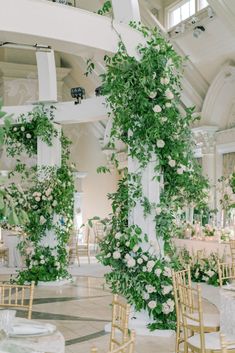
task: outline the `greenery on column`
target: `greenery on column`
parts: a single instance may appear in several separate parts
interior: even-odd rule
[[[149,326],[150,330],[171,328],[175,328],[175,314],[172,288],[171,269],[178,268],[179,264],[177,256],[173,254],[171,240],[177,227],[177,220],[183,212],[184,208],[191,205],[199,209],[205,206],[207,197],[208,183],[202,176],[200,167],[193,157],[193,144],[190,126],[195,119],[193,108],[182,108],[180,102],[182,67],[184,61],[174,50],[171,44],[164,39],[157,29],[151,30],[132,23],[132,27],[140,31],[146,39],[146,45],[139,45],[137,49],[138,59],[129,55],[123,43],[119,43],[118,51],[113,57],[105,56],[106,68],[106,73],[102,75],[102,93],[106,98],[107,103],[113,122],[111,134],[110,148],[115,148],[115,141],[119,140],[125,143],[128,148],[129,156],[138,161],[139,169],[134,173],[125,172],[119,183],[117,192],[108,196],[112,203],[112,213],[110,219],[106,221],[107,235],[100,244],[99,261],[106,266],[110,266],[111,270],[106,276],[106,280],[113,291],[124,295],[137,311],[147,310],[149,314]],[[162,183],[160,203],[156,205],[148,200],[143,194],[141,183],[142,174],[149,162],[155,160],[155,180]],[[143,234],[139,226],[129,223],[129,218],[133,209],[138,202],[142,205],[143,217],[155,211],[156,233],[156,241],[148,242],[148,234]],[[158,238],[164,239],[164,255],[159,253]],[[114,153],[112,159],[117,164]],[[161,180],[163,176],[164,186]]]
[[[70,141],[62,134],[61,138],[62,150],[62,158],[61,167],[52,167],[44,166],[39,168],[35,165],[29,168],[22,161],[22,153],[27,157],[36,157],[37,151],[37,137],[51,146],[53,137],[57,137],[58,133],[54,126],[54,107],[46,108],[41,105],[34,107],[32,112],[19,117],[16,124],[12,119],[8,119],[0,130],[2,138],[8,157],[14,157],[16,161],[15,169],[10,173],[9,178],[14,177],[20,178],[17,185],[13,182],[1,190],[4,194],[6,199],[10,199],[13,207],[11,211],[14,215],[8,215],[8,211],[3,213],[3,220],[7,226],[14,224],[20,227],[22,233],[19,248],[25,259],[26,268],[19,271],[17,278],[18,283],[45,281],[53,281],[69,277],[67,269],[68,265],[68,242],[71,230],[73,226],[74,184],[72,169],[68,164]],[[50,244],[48,240],[48,233],[54,234],[54,244]],[[18,215],[19,208],[25,217],[23,223]],[[10,207],[7,203],[3,207]]]

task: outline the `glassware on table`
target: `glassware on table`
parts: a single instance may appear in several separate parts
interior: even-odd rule
[[[8,337],[12,330],[14,321],[16,314],[16,310],[0,310],[0,330],[5,332],[6,336],[7,337]]]

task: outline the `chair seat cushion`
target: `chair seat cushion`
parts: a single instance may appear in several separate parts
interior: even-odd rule
[[[204,326],[205,328],[216,327],[220,327],[220,318],[218,314],[204,314],[203,316],[203,320]],[[189,326],[199,326],[199,322],[189,319],[187,321]],[[195,314],[194,317],[197,318],[198,316],[199,315]]]
[[[208,350],[220,350],[221,348],[220,337],[220,333],[218,332],[215,332],[211,333],[206,333],[205,336],[205,348]],[[192,346],[201,349],[200,336],[199,334],[193,336],[188,339],[188,343],[192,345]],[[233,336],[227,336],[226,334],[226,341],[235,341],[235,337]],[[229,349],[234,348],[235,350],[235,345],[231,346],[229,346]]]

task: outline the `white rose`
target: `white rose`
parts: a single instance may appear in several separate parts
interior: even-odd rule
[[[172,107],[172,104],[168,102],[167,102],[165,106],[168,108]]]
[[[27,139],[30,139],[31,138],[31,134],[27,133],[26,136]]]
[[[151,260],[147,262],[147,267],[149,268],[153,268],[155,264],[156,263],[152,260]]]
[[[41,199],[41,198],[37,196],[36,198],[35,196],[35,199],[38,203]]]
[[[172,290],[174,288],[170,285],[166,286],[162,285],[162,294],[164,295],[169,294]]]
[[[153,110],[155,113],[159,113],[163,110],[162,109],[159,105],[155,105],[153,108]]]
[[[40,216],[40,220],[39,221],[41,225],[45,224],[46,220],[47,219],[43,216]]]
[[[57,205],[57,201],[55,199],[52,204],[53,207],[56,207]]]
[[[157,304],[156,301],[151,301],[148,303],[148,307],[151,309],[154,309],[155,308]]]
[[[184,172],[183,168],[178,168],[177,170],[177,174],[180,175],[182,175]]]
[[[161,120],[163,122],[165,122],[169,119],[166,117],[162,117]]]
[[[157,147],[159,148],[163,148],[165,146],[165,142],[162,140],[157,140]]]
[[[133,248],[133,252],[137,252],[139,249],[139,245],[136,244]]]
[[[142,258],[144,261],[147,261],[148,259],[149,258],[145,255],[143,255]]]
[[[143,263],[143,259],[142,258],[138,258],[137,263],[141,265]]]
[[[148,300],[150,297],[148,293],[144,293],[143,295],[143,299],[146,300]]]
[[[115,235],[115,239],[119,240],[121,238],[122,234],[120,232]]]
[[[170,80],[167,76],[164,80],[165,85],[168,85],[170,82]]]
[[[162,308],[162,312],[166,315],[167,315],[171,312],[173,311],[171,307],[166,303],[163,303]]]
[[[135,266],[136,264],[136,263],[135,259],[131,258],[129,258],[129,260],[127,262],[127,267],[131,268]]]
[[[155,211],[156,209],[156,214],[159,215],[160,215],[162,211],[161,207],[156,207]]]
[[[171,167],[175,167],[176,165],[176,161],[171,159],[171,161],[170,159],[168,163]]]
[[[124,244],[128,247],[130,246],[130,242],[128,241]]]
[[[146,291],[150,294],[156,292],[155,286],[154,288],[152,285],[146,285],[145,287]]]
[[[172,100],[174,98],[174,94],[168,89],[165,91],[165,95],[167,99]]]
[[[149,98],[153,99],[157,96],[157,92],[150,92],[149,97]]]
[[[168,277],[172,277],[172,272],[170,268],[169,267],[165,267],[163,273],[164,276]]]
[[[25,132],[25,127],[23,125],[21,128],[22,133],[24,130]]]
[[[15,128],[12,130],[16,132],[18,130],[17,127],[13,127]]]
[[[119,251],[115,251],[113,254],[113,258],[115,259],[119,259],[121,256],[120,252]]]
[[[165,83],[165,78],[161,78],[160,81],[160,82],[163,86]]]

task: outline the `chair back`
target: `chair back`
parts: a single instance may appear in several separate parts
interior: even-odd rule
[[[205,339],[203,319],[203,313],[202,302],[201,289],[200,285],[197,285],[197,288],[193,288],[187,285],[179,284],[179,301],[183,324],[184,330],[184,338],[186,345],[190,336],[192,325],[198,327],[199,329],[198,331],[200,335],[200,352],[205,353]],[[192,302],[192,298],[194,299]]]
[[[218,260],[217,264],[218,268],[219,282],[221,288],[225,283],[230,282],[233,280],[235,280],[235,263],[232,262],[228,263],[220,263]]]
[[[174,295],[176,312],[177,317],[177,321],[180,320],[179,309],[179,285],[187,285],[191,287],[191,273],[190,266],[188,266],[187,269],[179,271],[172,271],[172,278]]]
[[[32,282],[31,285],[23,285],[1,284],[0,287],[0,307],[15,308],[23,308],[27,309],[28,313],[27,317],[31,320],[32,312],[33,299],[34,291],[34,282]]]
[[[232,263],[235,263],[235,240],[230,240],[229,243],[230,247],[230,251]]]
[[[105,227],[103,223],[98,221],[97,220],[94,224],[95,239],[95,243],[99,243],[103,238],[105,234]]]
[[[235,340],[233,341],[228,342],[226,339],[225,335],[221,333],[220,335],[221,347],[221,353],[229,353],[230,350],[231,352],[231,350],[235,351]]]
[[[106,353],[134,353],[135,347],[135,332],[133,331],[131,331],[130,338],[124,343],[120,346],[115,349],[111,350],[108,352]],[[96,347],[92,348],[90,353],[98,353],[98,351]]]
[[[112,306],[112,322],[111,326],[110,345],[110,351],[111,351],[124,344],[128,339],[128,329],[130,310],[130,305],[125,303],[120,300],[119,296],[115,294],[113,297]]]

